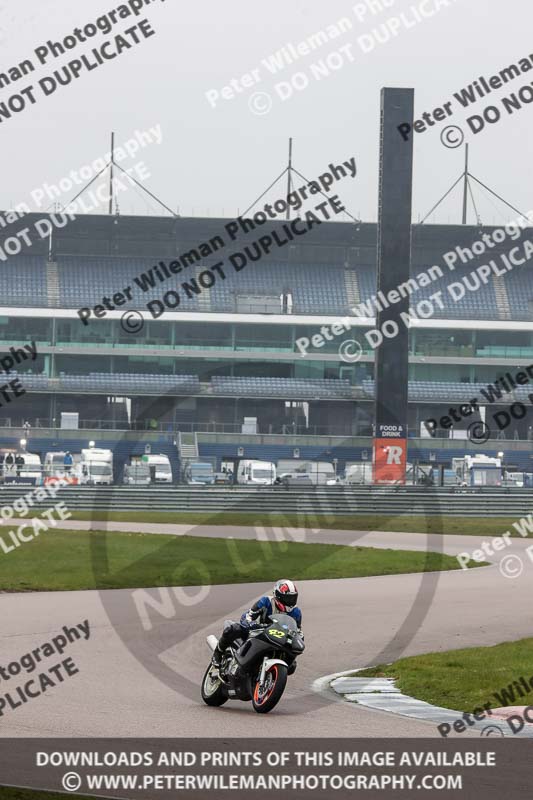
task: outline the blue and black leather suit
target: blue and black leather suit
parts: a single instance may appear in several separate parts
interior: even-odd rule
[[[247,638],[250,630],[258,625],[267,623],[276,613],[285,613],[295,619],[299,629],[301,629],[302,623],[302,613],[299,607],[288,608],[285,612],[277,612],[274,603],[274,598],[269,596],[262,596],[248,611],[242,614],[240,622],[227,624],[224,628],[223,632],[219,640],[218,646],[222,652],[237,639],[241,638],[244,642]]]

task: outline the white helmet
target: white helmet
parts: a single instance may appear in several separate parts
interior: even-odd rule
[[[281,579],[276,584],[273,591],[276,607],[279,612],[284,612],[296,606],[298,598],[298,592],[294,583],[287,579]]]

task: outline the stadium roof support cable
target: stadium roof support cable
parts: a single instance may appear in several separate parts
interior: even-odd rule
[[[423,224],[448,196],[462,179],[464,181],[463,210],[463,224],[466,224],[467,204],[468,190],[473,202],[478,224],[482,224],[476,208],[472,191],[469,180],[471,178],[495,197],[515,212],[526,219],[528,219],[528,215],[523,213],[474,176],[469,170],[468,161],[468,145],[466,145],[465,168],[463,172],[450,188],[423,218],[419,224]]]
[[[76,201],[105,171],[109,167],[111,162],[108,162],[87,184],[83,187],[67,205],[60,205],[60,210],[63,211],[70,205]],[[46,211],[56,203],[52,202],[45,210]]]
[[[288,173],[287,196],[290,194],[294,186],[292,179],[293,172],[308,184],[312,183],[292,165],[292,145],[293,139],[289,138],[289,160],[288,165],[282,172],[258,198],[239,216],[244,217],[275,185],[279,181]],[[344,213],[352,219],[357,224],[361,224],[362,221],[354,216],[349,212],[345,210]],[[286,218],[290,220],[290,206],[288,203]],[[324,197],[329,200],[328,196],[321,190],[318,192]]]
[[[465,146],[465,159],[464,180],[463,203],[463,211],[462,224],[465,225],[467,224],[468,209],[468,196],[469,184],[468,180],[469,164],[469,146],[467,143]]]
[[[288,171],[287,190],[287,198],[291,194],[292,188],[292,138],[289,138],[289,157],[288,166],[287,173]],[[291,207],[289,203],[287,203],[286,218],[289,222],[290,218],[290,211]]]
[[[441,204],[459,183],[461,181],[464,179],[464,172],[459,177],[449,189],[432,208],[421,221],[420,224],[424,224],[425,222],[431,215]]]
[[[344,209],[344,213],[348,216],[357,224],[361,224],[362,220],[358,219],[349,212]],[[297,170],[293,167],[293,171],[307,183],[311,182],[302,174]],[[324,197],[329,200],[328,196],[321,190],[318,192]]]
[[[111,157],[109,166],[110,170],[109,179],[109,206],[108,211],[109,215],[112,215],[113,211],[114,185],[113,186],[114,168],[114,139],[115,135],[113,131],[111,134]]]
[[[115,166],[122,172],[134,183],[141,189],[157,202],[170,213],[174,218],[179,216],[154,194],[138,181],[130,174],[119,165],[120,164],[115,163]]]
[[[109,205],[109,214],[113,214],[114,185],[113,183],[114,173],[114,167],[126,174],[130,181],[135,184],[166,210],[176,219],[180,216],[171,209],[162,201],[142,184],[139,182],[116,162],[114,156],[114,132],[111,135],[111,158],[99,172],[86,184],[83,187],[67,205],[59,206],[62,212],[70,205],[76,201],[108,168],[110,171]],[[50,204],[45,211],[47,211],[54,204]],[[118,203],[117,205],[117,214],[118,212]]]
[[[526,219],[529,219],[528,215],[523,213],[515,207],[509,203],[503,198],[494,191],[487,186],[481,181],[474,176],[473,174],[469,173],[469,176],[485,189],[511,209]]]
[[[472,201],[473,206],[476,216],[476,220],[479,227],[482,227],[482,221],[477,209],[474,196],[472,189],[471,183],[468,175],[466,180],[468,191]]]
[[[288,166],[283,171],[270,185],[246,210],[239,216],[243,217],[259,202],[288,171]]]

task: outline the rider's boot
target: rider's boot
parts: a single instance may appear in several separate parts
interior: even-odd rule
[[[221,663],[223,655],[223,651],[219,648],[218,643],[212,655],[212,664],[217,667],[219,668],[221,665]]]

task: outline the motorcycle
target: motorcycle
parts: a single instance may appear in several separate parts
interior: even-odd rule
[[[251,629],[246,640],[237,639],[224,653],[219,668],[210,663],[203,678],[201,692],[203,701],[210,706],[221,706],[230,699],[252,702],[254,710],[258,713],[267,713],[275,707],[281,698],[285,689],[288,675],[293,674],[296,668],[296,657],[305,651],[303,637],[294,619],[289,614],[274,614],[270,622]],[[207,637],[208,646],[214,651],[218,641],[214,634]]]

